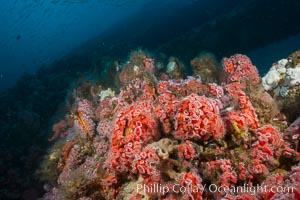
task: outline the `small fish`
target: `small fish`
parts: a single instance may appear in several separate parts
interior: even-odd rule
[[[21,39],[21,35],[19,33],[16,37],[16,40],[20,40]]]

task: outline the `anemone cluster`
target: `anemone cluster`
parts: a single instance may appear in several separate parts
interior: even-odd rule
[[[49,140],[57,140],[50,150],[39,172],[46,182],[44,200],[63,199],[79,199],[83,200],[102,199],[162,199],[166,200],[181,199],[299,199],[300,194],[299,135],[300,119],[292,123],[288,121],[270,90],[282,83],[268,81],[278,68],[274,67],[261,81],[257,69],[246,55],[237,54],[222,60],[223,69],[219,69],[214,57],[210,54],[205,54],[191,60],[194,76],[184,78],[184,65],[173,57],[164,67],[144,52],[139,51],[132,53],[129,61],[121,65],[117,75],[119,88],[115,91],[109,88],[103,88],[96,84],[82,85],[77,87],[68,103],[70,108],[62,120],[53,125],[54,134]]]

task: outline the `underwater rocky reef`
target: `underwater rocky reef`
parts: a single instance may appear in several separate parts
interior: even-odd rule
[[[43,199],[47,200],[68,199],[90,200],[95,199],[126,199],[130,200],[149,199],[162,199],[167,200],[186,199],[300,199],[300,149],[299,145],[300,131],[300,50],[275,63],[264,77],[260,77],[257,69],[246,55],[238,54],[225,58],[219,63],[212,53],[202,53],[190,61],[193,76],[185,76],[186,65],[173,56],[165,61],[139,50],[132,52],[126,62],[112,61],[106,81],[113,81],[110,88],[97,81],[82,81],[67,98],[66,105],[67,109],[62,118],[53,125],[53,134],[48,140],[53,143],[37,173],[44,183],[45,192]]]

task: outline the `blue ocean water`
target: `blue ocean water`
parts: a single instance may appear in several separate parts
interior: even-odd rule
[[[1,2],[0,13],[0,27],[0,43],[1,47],[0,52],[1,68],[0,66],[1,81],[0,91],[12,85],[23,73],[34,73],[41,65],[45,65],[50,63],[57,59],[61,58],[67,54],[74,48],[87,41],[97,36],[121,20],[128,17],[134,13],[146,3],[146,1],[122,1],[118,2],[112,1],[55,1],[14,0],[10,1],[5,1]]]
[[[176,43],[194,49],[195,55],[198,51],[207,50],[218,51],[221,47],[225,53],[227,47],[222,46],[226,37],[231,35],[235,37],[231,44],[232,52],[245,52],[266,46],[270,43],[275,43],[299,32],[297,26],[289,25],[297,23],[295,14],[298,10],[297,2],[292,0],[287,3],[278,0],[274,2],[266,1],[257,7],[255,5],[256,1],[241,1],[231,0],[226,2],[202,0],[189,0],[185,1],[175,0],[160,1],[156,0],[129,0],[117,1],[99,0],[73,1],[69,0],[45,1],[16,0],[2,2],[0,10],[1,23],[0,42],[1,46],[0,91],[12,86],[23,73],[35,73],[38,68],[51,63],[55,60],[63,57],[82,44],[97,37],[102,40],[99,36],[103,33],[109,34],[113,41],[105,42],[97,41],[111,48],[117,45],[126,44],[132,47],[138,46],[146,48],[153,48],[171,42],[171,38],[178,37],[186,38],[192,36],[197,29],[208,27],[207,34],[203,29],[190,41],[184,39]],[[221,33],[226,27],[223,23],[231,24],[231,22],[241,22],[234,27],[228,27],[227,32]],[[178,48],[174,44],[167,45],[167,50]],[[287,45],[287,51],[291,52],[296,49]],[[255,26],[256,20],[262,20],[260,25]],[[280,35],[275,40],[269,41],[275,35]],[[221,21],[230,17],[230,23]],[[264,16],[267,8],[271,11]],[[259,6],[263,10],[257,11]],[[246,27],[253,27],[248,31]],[[226,54],[220,53],[220,57]],[[243,51],[245,47],[249,49]],[[242,17],[238,18],[239,13]],[[256,13],[254,15],[251,9]]]
[[[285,57],[300,48],[300,29],[299,22],[300,4],[299,0],[230,0],[226,1],[212,0],[47,0],[2,0],[0,8],[0,137],[0,173],[6,175],[0,178],[0,199],[25,199],[41,197],[43,189],[33,174],[39,166],[41,158],[45,153],[49,144],[47,140],[55,116],[63,113],[66,96],[71,95],[70,89],[75,82],[88,72],[91,77],[96,76],[107,70],[106,64],[114,60],[126,60],[130,52],[137,49],[142,49],[155,54],[161,53],[168,56],[176,56],[184,63],[188,65],[191,59],[201,52],[206,51],[213,53],[219,59],[239,52],[249,56],[262,74],[266,73],[273,62]]]

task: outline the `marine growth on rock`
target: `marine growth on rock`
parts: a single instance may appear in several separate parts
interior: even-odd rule
[[[96,199],[126,199],[130,200],[147,199],[162,199],[166,200],[181,199],[300,199],[300,187],[299,118],[293,123],[287,120],[273,96],[275,92],[278,96],[283,92],[276,93],[276,87],[289,87],[289,93],[298,83],[288,71],[296,71],[297,67],[284,70],[285,77],[281,77],[281,68],[287,68],[282,61],[272,67],[270,72],[261,80],[257,69],[246,55],[237,54],[222,60],[223,69],[215,67],[208,72],[205,63],[212,64],[211,59],[203,58],[195,59],[191,62],[194,68],[195,76],[181,78],[182,67],[175,58],[168,65],[167,72],[157,71],[156,60],[140,51],[132,53],[130,60],[121,66],[118,83],[122,86],[115,91],[103,88],[96,94],[92,87],[102,88],[96,85],[85,88],[87,92],[78,94],[74,92],[69,110],[64,119],[53,126],[54,135],[48,140],[55,141],[61,145],[54,145],[40,169],[44,177],[48,177],[47,192],[44,196],[44,200],[69,199],[91,200]],[[110,91],[110,95],[103,96],[104,91]],[[281,78],[291,83],[280,83]],[[163,81],[157,77],[164,77]]]

